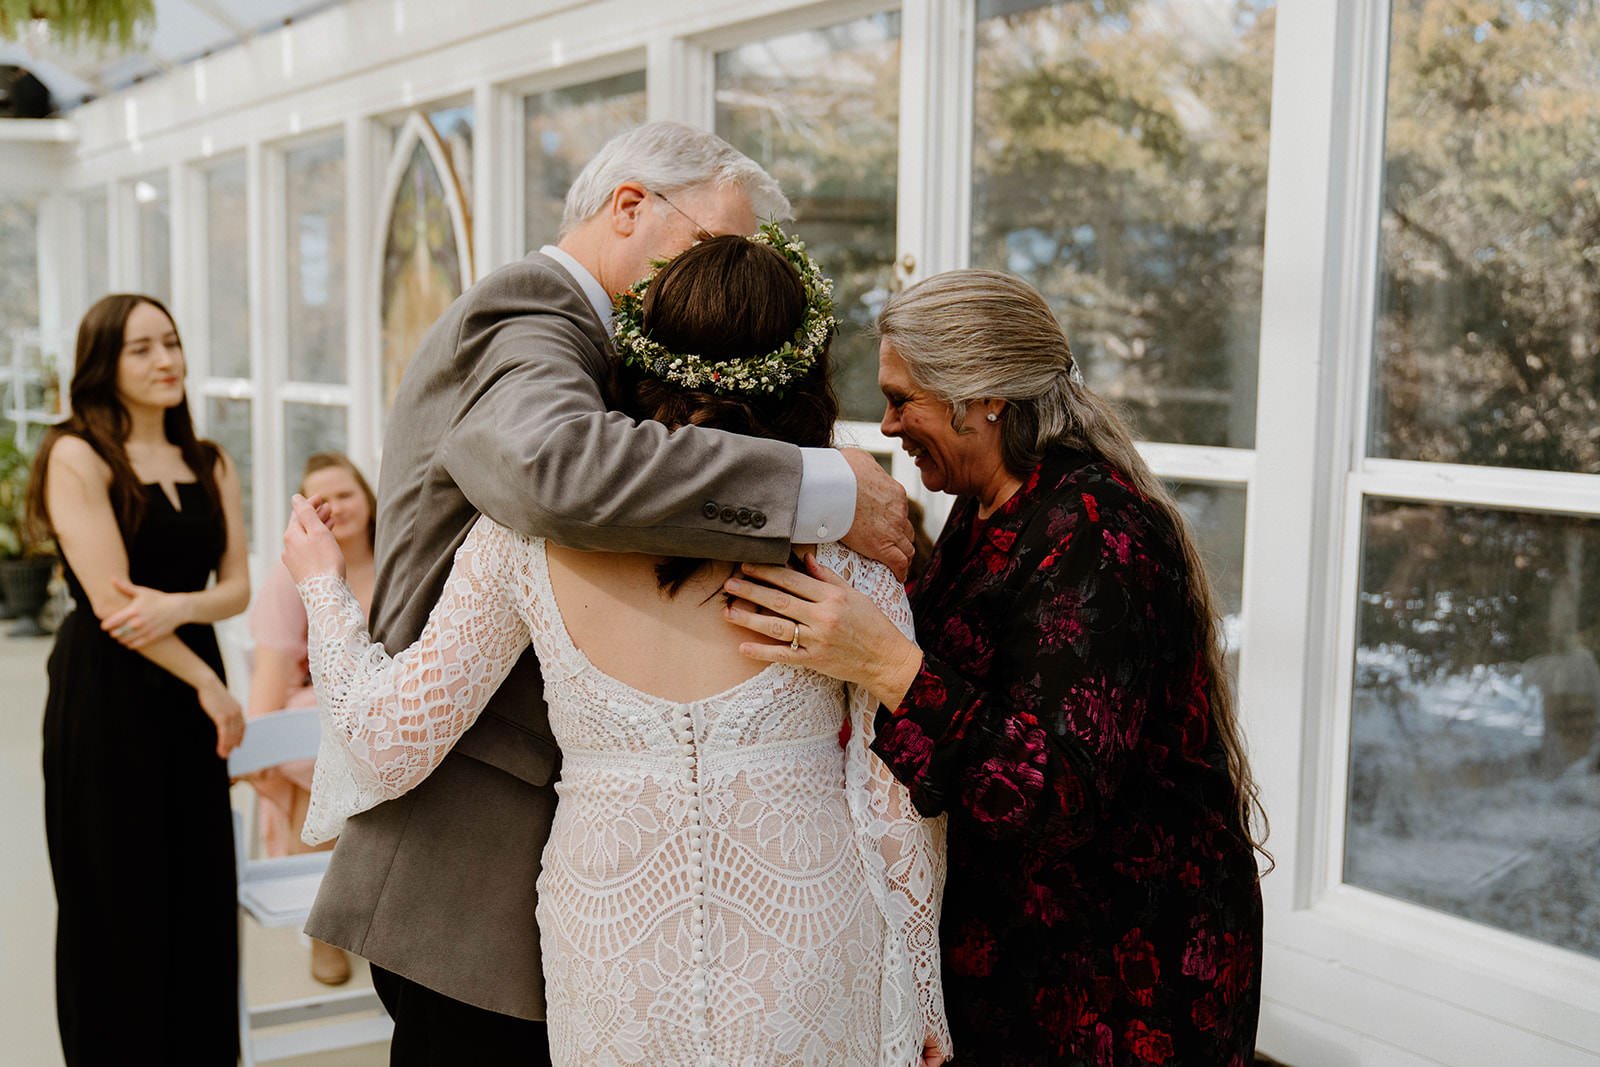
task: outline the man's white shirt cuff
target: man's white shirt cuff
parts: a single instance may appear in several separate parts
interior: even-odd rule
[[[803,469],[796,511],[796,519],[791,541],[799,544],[826,543],[840,540],[847,534],[853,522],[856,502],[856,480],[850,465],[838,450],[820,448],[802,448]]]

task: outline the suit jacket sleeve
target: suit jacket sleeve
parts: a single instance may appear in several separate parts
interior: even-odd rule
[[[583,550],[633,551],[734,560],[780,561],[787,557],[802,469],[801,451],[792,445],[688,426],[671,433],[655,422],[638,423],[607,409],[601,390],[607,355],[594,339],[599,327],[570,307],[554,311],[531,302],[507,315],[505,300],[493,304],[494,313],[467,315],[456,347],[466,355],[466,405],[442,443],[442,464],[474,508],[515,531]]]

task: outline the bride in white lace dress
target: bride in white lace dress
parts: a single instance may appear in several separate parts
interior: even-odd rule
[[[865,692],[800,667],[756,664],[737,655],[741,634],[723,619],[719,589],[729,565],[572,551],[528,539],[481,516],[456,554],[450,577],[418,643],[394,656],[369,641],[360,607],[341,578],[336,544],[298,497],[284,552],[308,608],[310,660],[326,727],[305,834],[309,840],[335,836],[345,818],[406,792],[435,769],[530,642],[540,660],[553,730],[563,754],[558,806],[537,889],[552,1060],[557,1064],[904,1065],[941,1063],[950,1053],[939,979],[938,902],[944,876],[943,825],[917,816],[905,791],[869,753],[874,706]],[[646,358],[619,370],[614,399],[628,413],[676,424],[693,420],[788,439],[832,423],[825,340],[790,354],[783,397],[731,398],[664,379]],[[739,237],[703,242],[661,270],[647,295],[644,320],[651,337],[670,348],[707,354],[708,339],[675,335],[669,294],[706,295],[695,276],[727,279],[730,268],[780,287],[820,278],[809,259],[774,233],[778,249]],[[816,555],[912,634],[904,590],[887,569],[835,545],[822,545]],[[760,332],[737,302],[721,311],[720,335]],[[799,311],[820,302],[814,283],[778,336],[800,340]]]

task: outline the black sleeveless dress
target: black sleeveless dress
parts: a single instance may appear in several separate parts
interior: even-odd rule
[[[216,730],[190,686],[104,633],[71,569],[65,575],[78,608],[61,625],[49,662],[43,753],[47,840],[58,902],[56,998],[64,1054],[68,1066],[149,1063],[233,1065],[238,1055],[236,882],[227,764],[216,755]],[[219,562],[226,542],[223,521],[198,483],[179,483],[180,512],[159,486],[149,484],[147,515],[128,547],[130,579],[139,585],[172,592],[201,591]],[[209,624],[180,627],[177,636],[222,676],[219,646]]]

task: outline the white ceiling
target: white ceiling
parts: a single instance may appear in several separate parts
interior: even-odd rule
[[[88,48],[63,49],[37,30],[26,33],[20,40],[0,40],[0,64],[12,64],[29,69],[51,89],[57,108],[67,111],[87,98],[103,96],[143,79],[164,73],[194,59],[238,45],[256,34],[276,28],[289,21],[337,4],[341,0],[155,0],[155,27],[141,46],[129,51]]]

